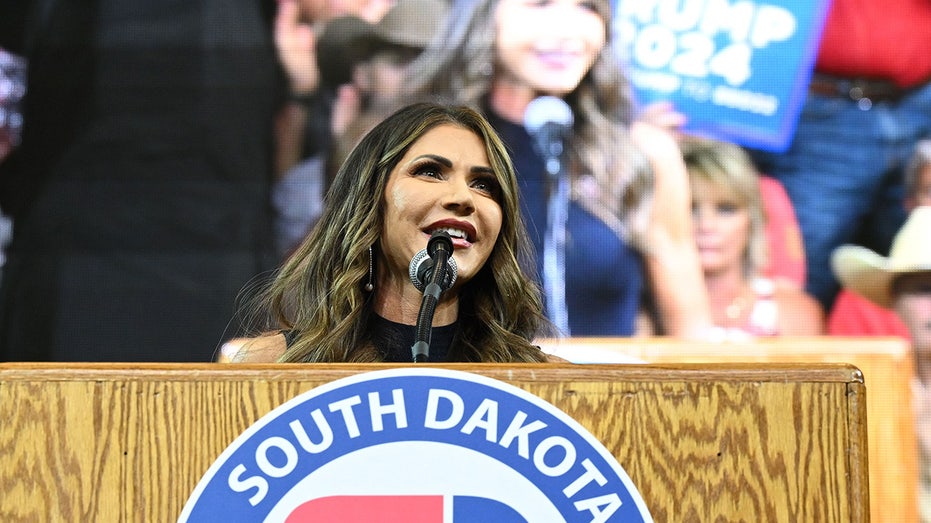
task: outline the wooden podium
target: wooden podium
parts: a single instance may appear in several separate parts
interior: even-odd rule
[[[710,363],[742,363],[749,364],[788,363],[849,363],[862,371],[869,393],[866,404],[868,425],[871,521],[893,523],[918,521],[918,454],[914,418],[911,403],[911,381],[914,375],[912,350],[905,340],[892,337],[824,337],[783,337],[734,342],[684,342],[680,340],[660,338],[637,339],[631,338],[573,338],[552,342],[551,351],[566,356],[577,356],[583,361],[599,360],[604,361],[634,360],[653,364]]]
[[[869,521],[865,386],[859,369],[843,364],[574,365],[570,364],[496,365],[449,364],[441,367],[484,375],[520,387],[557,406],[585,426],[614,455],[632,479],[656,521]],[[198,481],[227,445],[264,414],[304,391],[339,378],[392,365],[363,365],[83,364],[1,364],[0,377],[0,521],[175,521]]]

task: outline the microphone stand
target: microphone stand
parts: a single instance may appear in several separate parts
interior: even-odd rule
[[[447,274],[447,270],[452,249],[452,242],[448,234],[439,231],[432,236],[428,245],[428,249],[434,262],[427,284],[424,289],[421,305],[418,316],[414,343],[411,348],[414,363],[422,363],[428,361],[429,355],[429,347],[432,335],[432,324],[436,306],[444,289],[442,285]]]
[[[566,295],[566,259],[567,227],[570,198],[570,180],[563,161],[565,138],[571,130],[574,118],[570,107],[561,99],[550,96],[536,98],[528,107],[525,114],[525,126],[534,140],[534,145],[544,161],[547,181],[547,217],[542,250],[543,262],[542,273],[547,313],[554,325],[563,336],[571,336]]]
[[[547,162],[547,172],[550,184],[547,202],[547,226],[544,238],[543,266],[544,286],[553,323],[564,336],[570,336],[565,284],[566,272],[566,231],[570,194],[570,184],[568,175],[563,172],[561,159],[550,157]]]

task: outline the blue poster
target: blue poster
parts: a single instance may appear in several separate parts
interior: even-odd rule
[[[617,0],[614,19],[615,45],[631,80],[637,103],[643,105],[658,101],[669,101],[689,119],[683,131],[738,143],[745,146],[780,152],[789,146],[806,93],[830,0],[795,1],[791,0],[750,1],[716,0]]]

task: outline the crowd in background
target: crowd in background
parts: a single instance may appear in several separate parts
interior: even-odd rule
[[[231,10],[208,1],[156,8],[99,1],[80,8],[43,1],[20,3],[4,16],[0,121],[4,221],[0,222],[0,241],[10,257],[3,270],[3,359],[207,360],[220,342],[236,334],[236,305],[262,277],[295,250],[315,224],[336,170],[362,135],[395,109],[413,101],[438,100],[472,106],[483,112],[507,142],[519,174],[523,210],[538,259],[531,271],[545,292],[547,314],[564,336],[668,335],[718,340],[821,333],[910,336],[894,313],[855,303],[863,297],[845,290],[835,306],[839,282],[828,261],[842,244],[859,243],[885,255],[911,204],[906,202],[904,174],[908,158],[921,158],[920,139],[930,134],[928,39],[872,34],[861,25],[875,7],[850,0],[833,1],[795,140],[786,153],[771,153],[681,133],[684,118],[670,105],[635,106],[622,64],[610,52],[612,3],[553,0],[534,5],[511,1],[402,0],[241,2]],[[566,140],[565,187],[548,179],[543,157],[523,122],[529,103],[546,93],[565,100],[575,120]],[[902,1],[882,11],[892,27],[910,27],[931,17],[930,8]],[[127,335],[152,340],[147,348],[127,354]],[[568,202],[561,223],[553,223],[555,192]],[[562,238],[559,273],[551,271],[555,238]]]
[[[786,152],[763,151],[681,132],[685,117],[668,104],[636,106],[624,68],[611,48],[613,2],[486,0],[239,0],[96,0],[85,2],[34,0],[5,3],[0,9],[0,361],[211,361],[222,343],[242,333],[241,305],[302,245],[324,212],[328,189],[357,142],[384,118],[412,102],[433,101],[471,106],[488,119],[511,153],[535,266],[521,268],[541,287],[547,317],[563,336],[668,336],[724,342],[787,335],[895,335],[908,339],[914,349],[918,419],[931,421],[931,359],[931,221],[931,2],[835,0],[831,3],[807,97],[791,144]],[[571,122],[555,171],[524,116],[543,95],[563,100]],[[920,423],[921,448],[931,457],[931,429]]]

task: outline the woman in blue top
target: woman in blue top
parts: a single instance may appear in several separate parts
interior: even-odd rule
[[[702,335],[710,324],[708,305],[691,230],[689,184],[674,138],[658,128],[633,120],[628,85],[609,44],[610,7],[608,1],[554,0],[484,0],[456,3],[441,34],[413,66],[408,90],[414,98],[440,97],[482,108],[510,149],[519,175],[522,204],[538,256],[539,272],[544,273],[548,231],[554,227],[550,213],[554,182],[548,182],[543,160],[523,124],[527,107],[542,96],[558,97],[568,103],[574,122],[565,143],[564,171],[568,173],[568,210],[565,218],[564,263],[565,305],[568,310],[568,324],[560,325],[548,293],[547,311],[568,336],[630,335],[641,332],[638,314],[646,309],[656,312],[653,332],[692,337]]]

